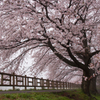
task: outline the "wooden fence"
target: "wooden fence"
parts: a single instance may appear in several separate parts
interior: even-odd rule
[[[0,72],[0,77],[1,81],[0,82],[0,86],[12,86],[14,91],[15,89],[15,87],[25,87],[25,91],[27,88],[28,87],[33,87],[35,89],[39,88],[38,87],[42,89],[73,89],[80,88],[80,84],[68,83],[69,82],[56,81],[47,79],[32,77],[28,77],[25,75],[26,76],[16,75],[14,73],[12,74],[4,73]]]

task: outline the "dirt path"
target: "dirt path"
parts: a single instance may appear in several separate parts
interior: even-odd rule
[[[0,91],[0,94],[6,94],[19,93],[23,93],[36,92],[60,92],[65,90],[34,90],[32,91]]]
[[[20,93],[24,93],[37,92],[60,92],[65,90],[32,90],[34,91],[30,90],[32,91],[27,90],[25,91],[0,91],[0,94],[7,94]],[[100,90],[98,90],[98,91],[100,95]],[[68,90],[68,89],[67,88],[67,90]],[[71,90],[71,89],[70,88],[70,90]],[[73,90],[73,89],[72,88],[72,90]]]

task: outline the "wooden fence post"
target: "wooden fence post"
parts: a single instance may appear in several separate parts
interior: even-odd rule
[[[49,89],[49,79],[45,80],[47,81],[47,89]]]
[[[70,83],[68,83],[69,85],[69,90],[70,88]]]
[[[73,89],[73,83],[71,83],[71,89]]]
[[[25,91],[27,89],[26,84],[26,80],[27,82],[26,78],[26,74],[25,76]]]
[[[70,83],[68,81],[68,86],[70,90]]]
[[[22,77],[22,84],[24,87],[24,77]]]
[[[67,82],[65,83],[66,85],[66,90],[67,88]]]
[[[67,82],[67,86],[68,84],[67,88],[69,89],[69,82]]]
[[[17,76],[16,77],[16,85],[18,85]]]
[[[63,90],[64,88],[64,81],[63,83]]]
[[[61,90],[63,87],[63,82],[61,80]]]
[[[11,84],[11,74],[10,76],[10,86]]]
[[[15,73],[13,71],[13,90],[15,90]]]
[[[58,90],[58,81],[56,79],[56,87]]]
[[[61,88],[61,80],[59,84],[60,86],[60,90]]]
[[[1,74],[1,85],[3,85],[3,74]]]
[[[36,77],[34,77],[34,78],[34,88],[36,91],[37,81]]]
[[[44,82],[43,78],[40,79],[41,83],[40,81],[40,86],[41,86],[43,90],[44,88]]]
[[[52,89],[54,89],[54,81],[52,79]]]
[[[69,89],[71,89],[71,84],[69,82]]]
[[[74,83],[72,83],[72,89],[74,89],[75,85],[74,87]]]

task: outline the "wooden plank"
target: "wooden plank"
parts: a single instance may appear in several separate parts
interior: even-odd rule
[[[34,83],[32,81],[28,81],[28,83]]]
[[[14,74],[12,74],[0,72],[1,75],[10,75],[8,76],[12,75]]]
[[[3,79],[3,81],[10,81],[10,79]]]
[[[17,80],[17,82],[23,82],[23,80]]]

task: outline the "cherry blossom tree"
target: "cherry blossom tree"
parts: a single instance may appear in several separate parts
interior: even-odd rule
[[[52,68],[56,69],[55,67],[57,66],[54,64],[61,60],[62,66],[64,62],[66,73],[67,71],[67,67],[65,66],[70,66],[75,70],[80,70],[83,72],[82,83],[82,88],[83,92],[89,95],[90,95],[89,87],[90,85],[91,80],[98,74],[99,74],[99,66],[94,66],[93,61],[95,64],[96,58],[97,55],[98,57],[100,50],[100,36],[99,31],[100,27],[99,24],[100,20],[99,16],[100,10],[99,11],[100,5],[100,1],[98,0],[1,0],[0,3],[0,48],[1,66],[1,70],[13,72],[15,69],[16,71],[21,67],[23,71],[23,69],[21,65],[25,59],[26,55],[29,54],[31,55],[33,59],[38,56],[37,53],[34,56],[34,49],[37,48],[37,52],[41,54],[44,52],[48,54],[50,56],[46,56],[46,55],[38,59],[42,59],[39,64],[46,64],[46,63],[50,64]],[[42,71],[44,67],[41,67],[40,71]],[[40,68],[37,65],[36,69]],[[49,62],[51,61],[53,62],[52,64]],[[18,53],[18,55],[14,54]],[[60,63],[60,67],[61,69],[61,65]],[[15,56],[14,58],[12,57]]]

